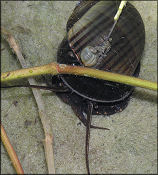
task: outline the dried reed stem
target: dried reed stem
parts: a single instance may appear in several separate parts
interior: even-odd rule
[[[48,115],[47,117],[44,105],[42,98],[42,96],[40,92],[40,90],[32,88],[32,91],[36,101],[38,108],[39,114],[43,127],[45,135],[44,145],[45,153],[48,169],[49,174],[55,174],[54,158],[53,149],[53,138],[52,129],[50,125],[50,121]],[[1,30],[3,35],[4,34],[7,38],[7,40],[10,46],[16,54],[19,61],[22,67],[22,68],[26,68],[30,66],[28,62],[27,64],[20,50],[20,48],[12,35],[7,31],[3,28]],[[28,78],[29,83],[33,85],[35,85],[37,84],[35,80],[32,78]]]
[[[7,151],[13,165],[18,175],[19,174],[24,174],[24,172],[21,165],[19,160],[13,147],[10,142],[8,137],[2,125],[3,124],[0,124],[1,128],[1,139]]]

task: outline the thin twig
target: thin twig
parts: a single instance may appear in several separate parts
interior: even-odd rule
[[[42,96],[39,90],[37,89],[33,89],[32,87],[32,91],[34,95],[38,108],[39,114],[43,127],[45,135],[44,145],[45,153],[48,169],[49,174],[55,174],[54,158],[53,149],[53,138],[52,129],[50,125],[50,121],[48,115],[47,117],[44,105],[42,98]],[[3,28],[1,30],[3,34],[4,34],[7,36],[7,40],[10,46],[16,54],[19,61],[22,67],[22,68],[26,68],[30,66],[25,60],[20,50],[20,48],[12,35],[7,31]],[[37,84],[35,80],[32,78],[28,78],[28,80],[31,85],[35,85]]]
[[[121,14],[123,9],[126,5],[127,1],[124,1],[122,0],[117,11],[117,12],[114,17],[114,21],[118,21],[119,18]]]
[[[19,160],[13,147],[10,142],[8,137],[2,125],[3,124],[0,124],[1,130],[1,139],[7,151],[10,158],[17,173],[18,174],[24,174],[24,172],[21,165]]]
[[[119,20],[119,18],[123,10],[123,9],[126,5],[127,1],[121,1],[118,9],[114,17],[114,22],[111,29],[110,30],[110,31],[107,37],[107,39],[108,41],[111,36],[112,32],[113,32],[118,20]]]

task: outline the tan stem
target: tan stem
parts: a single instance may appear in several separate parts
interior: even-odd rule
[[[17,156],[15,151],[14,150],[14,149],[11,144],[7,135],[2,125],[3,124],[0,124],[1,128],[1,139],[7,151],[10,158],[15,169],[18,175],[19,174],[24,174],[24,172],[21,165],[19,160]]]
[[[48,168],[48,173],[51,174],[55,174],[54,158],[53,149],[53,138],[52,129],[50,125],[49,117],[46,114],[45,108],[44,105],[42,98],[42,96],[39,90],[37,89],[33,89],[32,87],[32,91],[34,96],[39,110],[39,114],[43,127],[45,134],[44,147],[46,160]],[[19,46],[12,35],[7,31],[3,28],[2,29],[2,33],[7,37],[6,39],[8,42],[10,46],[13,50],[17,56],[17,58],[23,68],[26,68],[31,65],[30,64],[26,62],[22,54]],[[37,84],[35,80],[32,78],[28,78],[29,84],[33,84],[35,85]]]

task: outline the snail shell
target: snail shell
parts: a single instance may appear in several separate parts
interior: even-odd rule
[[[145,31],[143,22],[141,17],[139,13],[134,6],[129,3],[127,3],[115,27],[109,40],[107,38],[109,32],[114,22],[113,19],[118,9],[120,2],[116,1],[81,1],[75,8],[67,23],[67,34],[60,46],[58,52],[58,62],[66,64],[86,66],[117,73],[133,76],[138,76],[139,74],[141,56],[143,52],[144,48],[145,40]],[[120,101],[129,96],[134,89],[130,86],[124,85],[122,84],[85,77],[68,75],[63,75],[61,77],[65,84],[71,89],[79,95],[90,100],[107,103],[116,102]]]
[[[96,49],[91,46],[86,46],[81,52],[81,57],[80,55],[83,64],[86,66],[90,67],[96,65],[98,60],[97,51]]]

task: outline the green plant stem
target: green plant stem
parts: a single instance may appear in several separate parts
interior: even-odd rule
[[[8,153],[10,158],[17,173],[18,174],[24,174],[24,172],[21,165],[19,160],[17,156],[15,151],[14,150],[14,149],[11,144],[7,135],[2,125],[3,124],[0,124],[1,128],[1,139]]]
[[[49,64],[37,67],[35,67],[24,69],[17,70],[8,72],[2,73],[1,78],[1,82],[4,83],[13,80],[21,79],[31,77],[38,76],[43,74],[44,75],[49,74],[53,75],[64,74],[71,74],[84,76],[96,78],[105,80],[112,81],[129,85],[154,90],[156,91],[157,89],[157,83],[155,82],[150,81],[137,78],[129,76],[113,73],[99,70],[85,67],[75,66],[71,66],[63,64],[51,63]]]

